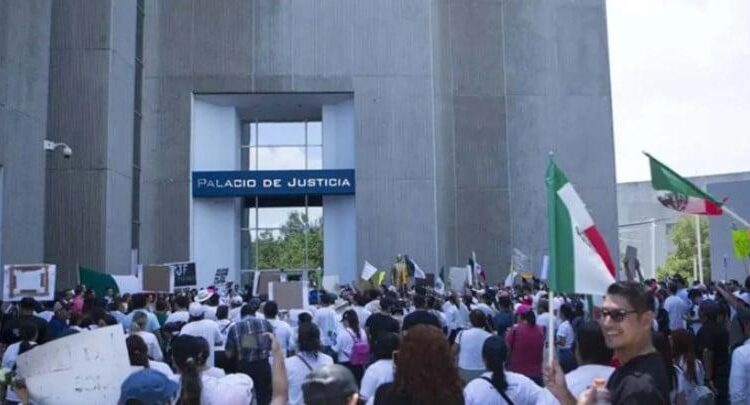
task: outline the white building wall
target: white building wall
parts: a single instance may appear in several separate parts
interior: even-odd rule
[[[205,198],[191,199],[190,257],[196,264],[198,287],[204,287],[212,284],[216,268],[229,268],[228,281],[239,281],[240,257],[240,217],[239,212],[241,203],[239,198]],[[191,171],[214,170],[239,170],[240,123],[234,107],[224,107],[193,99],[193,108],[191,163]]]

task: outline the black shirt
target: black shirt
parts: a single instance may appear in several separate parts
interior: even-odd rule
[[[34,323],[37,328],[37,337],[36,341],[39,345],[47,341],[46,334],[47,336],[47,322],[42,318],[35,316],[25,316],[19,315],[18,317],[8,318],[7,317],[0,333],[0,340],[4,345],[9,345],[20,341],[20,336],[19,331],[20,325],[24,322],[29,322]]]
[[[387,315],[380,313],[376,313],[368,317],[365,325],[368,331],[371,340],[376,340],[379,334],[385,332],[390,332],[398,334],[400,330],[399,322],[389,315]]]
[[[375,405],[409,405],[413,404],[409,393],[401,392],[396,391],[392,382],[380,385],[376,391],[373,401]],[[461,397],[456,401],[451,401],[445,398],[440,403],[440,405],[456,405],[464,403],[463,393],[461,392]]]
[[[695,343],[696,355],[698,359],[702,360],[704,350],[712,351],[714,358],[713,363],[715,376],[720,377],[729,376],[729,334],[726,329],[716,322],[708,321],[701,326],[695,339]]]
[[[611,403],[615,405],[626,404],[641,405],[650,404],[669,404],[670,383],[661,354],[655,352],[635,357],[616,369],[609,379],[607,387],[610,393]]]
[[[421,324],[431,325],[437,327],[438,329],[442,329],[442,326],[438,318],[433,314],[425,310],[417,310],[404,317],[402,329],[407,330],[416,325]]]

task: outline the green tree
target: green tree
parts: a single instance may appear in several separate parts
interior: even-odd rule
[[[696,243],[695,221],[692,215],[686,215],[681,217],[671,230],[670,236],[675,246],[675,251],[669,255],[663,267],[657,268],[657,278],[664,279],[675,274],[679,274],[688,280],[693,280],[693,265],[697,250]],[[700,217],[702,258],[703,265],[704,279],[710,279],[710,242],[708,236],[708,220],[704,217]]]
[[[292,212],[285,223],[281,228],[279,234],[275,236],[272,232],[266,230],[261,232],[258,237],[259,259],[259,269],[285,268],[298,269],[305,268],[305,242],[307,238],[307,268],[312,269],[323,267],[323,231],[321,221],[316,221],[308,224],[308,216],[300,212]]]

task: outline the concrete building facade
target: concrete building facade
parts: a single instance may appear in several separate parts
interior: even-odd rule
[[[473,250],[492,281],[500,280],[507,271],[513,247],[525,252],[536,269],[546,251],[546,200],[544,174],[550,150],[578,190],[613,251],[617,241],[617,216],[605,2],[601,0],[562,1],[494,0],[345,1],[245,0],[127,1],[102,0],[95,2],[54,2],[50,7],[49,108],[46,133],[66,142],[75,150],[74,158],[48,157],[44,259],[60,264],[62,285],[74,284],[76,265],[85,265],[117,274],[129,273],[132,264],[195,260],[200,272],[212,272],[223,255],[232,279],[239,277],[238,199],[205,201],[192,197],[191,179],[195,170],[240,170],[234,149],[243,124],[249,120],[322,120],[324,168],[356,170],[356,191],[349,201],[324,197],[326,274],[339,274],[343,282],[356,277],[365,259],[380,267],[389,266],[398,253],[408,253],[427,273],[452,265],[464,265]],[[3,232],[5,240],[16,236]]]

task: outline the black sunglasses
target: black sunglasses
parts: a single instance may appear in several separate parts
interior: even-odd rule
[[[623,321],[628,314],[634,313],[638,313],[637,309],[628,311],[620,309],[618,310],[613,310],[601,309],[601,320],[603,320],[607,317],[611,317],[612,321],[618,323]]]

